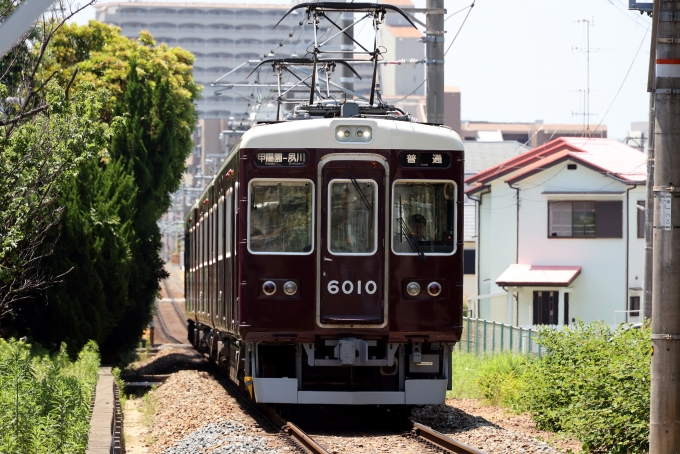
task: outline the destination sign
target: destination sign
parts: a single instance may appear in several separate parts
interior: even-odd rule
[[[399,160],[401,167],[414,168],[447,168],[450,164],[450,157],[448,153],[415,152],[402,152],[399,156]]]
[[[278,167],[278,166],[289,167],[298,167],[306,165],[308,158],[306,151],[295,151],[293,152],[285,151],[283,152],[258,152],[256,155],[255,165],[265,167],[273,166]]]

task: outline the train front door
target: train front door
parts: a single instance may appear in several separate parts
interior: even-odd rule
[[[381,159],[367,160],[365,155],[354,158],[345,155],[325,162],[320,172],[319,249],[320,271],[320,292],[317,309],[317,323],[323,327],[384,326],[386,295],[384,294],[385,248],[383,240],[385,236],[385,180],[386,170]]]

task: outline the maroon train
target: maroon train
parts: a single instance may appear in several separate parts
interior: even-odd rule
[[[294,111],[287,121],[257,126],[246,132],[187,216],[185,223],[186,310],[190,339],[199,350],[207,353],[259,402],[301,404],[408,405],[442,403],[450,383],[451,352],[462,331],[462,267],[463,145],[458,135],[449,128],[415,123],[399,111],[349,104],[342,106],[331,104]],[[360,115],[343,117],[341,112],[358,110]]]

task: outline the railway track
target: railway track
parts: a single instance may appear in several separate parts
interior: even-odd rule
[[[315,454],[330,454],[325,448],[310,435],[293,422],[285,419],[269,406],[256,403],[246,397],[241,390],[230,381],[213,373],[214,378],[260,423],[268,424],[273,429],[286,435],[299,451]],[[459,442],[427,426],[407,419],[395,421],[398,426],[406,428],[408,438],[414,439],[440,452],[460,454],[484,454],[484,452]],[[126,377],[126,386],[131,388],[148,387],[161,384],[170,375],[149,375],[149,376]]]

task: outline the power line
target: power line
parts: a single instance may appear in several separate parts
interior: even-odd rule
[[[447,53],[448,53],[456,39],[460,33],[468,18],[473,7],[475,6],[476,0],[474,0],[472,4],[467,7],[468,8],[469,8],[467,13],[458,31],[454,37],[448,48],[446,50],[444,54],[445,57]]]
[[[622,89],[629,75],[636,60],[640,50],[645,41],[645,39],[650,29],[647,29],[638,48],[626,74],[616,94],[605,113],[602,118],[600,122],[593,132],[593,133],[597,131],[604,121],[608,113],[616,100]]]

